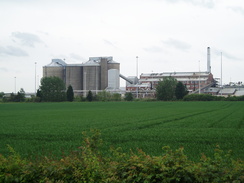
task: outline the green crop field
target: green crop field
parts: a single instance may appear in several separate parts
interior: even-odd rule
[[[91,129],[99,129],[102,134],[104,153],[111,147],[121,147],[125,152],[139,148],[152,155],[158,155],[162,154],[162,146],[169,146],[174,149],[178,148],[183,146],[188,157],[193,160],[198,160],[203,152],[207,155],[212,154],[217,144],[224,150],[233,150],[233,156],[236,158],[244,159],[244,102],[230,102],[221,102],[94,102],[88,103],[86,102],[80,103],[0,103],[0,154],[8,155],[7,144],[14,148],[21,156],[33,158],[40,156],[54,156],[58,157],[71,151],[76,151],[81,144],[83,131],[88,131]]]

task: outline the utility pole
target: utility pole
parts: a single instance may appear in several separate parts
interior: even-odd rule
[[[200,73],[201,75],[200,70],[200,60],[199,62],[199,95],[201,93],[200,88]]]
[[[140,57],[136,56],[136,76],[138,79],[138,58]]]
[[[14,78],[14,92],[16,95],[16,75]]]
[[[138,80],[138,58],[140,57],[136,56],[136,76]],[[138,90],[139,82],[137,82],[137,90],[136,88],[137,92],[137,99],[138,97]]]
[[[34,92],[36,96],[36,66],[37,62],[35,62],[35,88],[34,86],[35,90]]]
[[[222,91],[223,87],[222,82],[222,51],[221,54],[221,94],[222,96]]]

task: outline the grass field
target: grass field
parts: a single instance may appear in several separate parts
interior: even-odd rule
[[[233,156],[236,158],[244,159],[244,102],[224,102],[102,102],[80,103],[6,103],[0,104],[0,154],[8,155],[7,143],[24,157],[28,157],[32,158],[44,155],[48,156],[53,155],[59,157],[64,153],[76,150],[81,145],[82,137],[82,131],[88,131],[92,128],[101,130],[102,136],[104,143],[104,150],[108,150],[110,146],[121,147],[125,151],[132,149],[140,148],[152,155],[158,155],[162,154],[162,147],[167,145],[174,149],[183,146],[188,157],[193,160],[198,160],[203,152],[208,155],[212,154],[217,144],[224,150],[233,150]]]

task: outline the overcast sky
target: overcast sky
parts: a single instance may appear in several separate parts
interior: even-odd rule
[[[42,66],[49,64],[53,58],[65,59],[67,64],[87,62],[89,57],[108,56],[113,56],[114,60],[120,63],[120,73],[126,76],[136,75],[136,56],[138,56],[139,74],[143,73],[158,72],[199,71],[199,64],[201,71],[207,71],[207,47],[211,47],[211,62],[212,72],[215,78],[221,78],[221,53],[222,51],[223,74],[223,83],[244,81],[244,5],[243,0],[0,0],[0,91],[7,92],[15,92],[15,76],[17,92],[22,88],[27,92],[34,92],[35,84],[35,61],[36,65],[37,80],[42,78]],[[125,86],[125,82],[121,80],[121,86]]]

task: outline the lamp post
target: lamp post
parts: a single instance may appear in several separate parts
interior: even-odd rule
[[[201,75],[200,70],[200,60],[199,62],[199,95],[201,93],[200,88],[200,73]]]
[[[138,58],[140,57],[136,56],[136,76],[138,79]]]
[[[222,51],[221,53],[221,88],[222,86]]]
[[[36,66],[37,62],[35,62],[35,88],[34,86],[35,90],[34,92],[36,96]]]
[[[14,92],[16,95],[16,75],[14,78]]]
[[[222,91],[223,87],[222,82],[222,51],[221,54],[221,94],[222,96]]]

